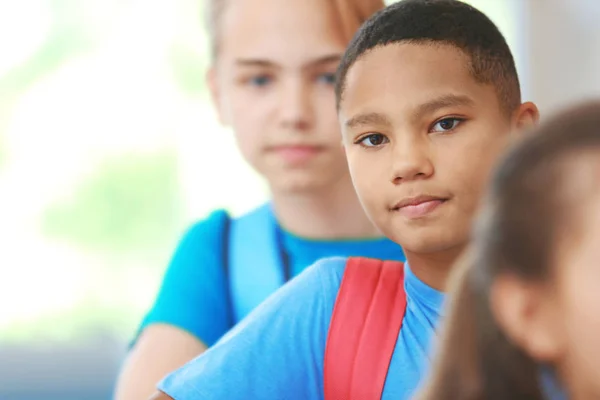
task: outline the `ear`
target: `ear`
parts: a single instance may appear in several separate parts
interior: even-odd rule
[[[526,282],[514,276],[505,275],[497,278],[493,284],[490,293],[490,304],[493,315],[500,328],[511,342],[515,344],[535,360],[539,362],[551,362],[557,359],[562,351],[563,335],[560,325],[560,316],[552,296],[547,292],[551,289],[542,284]]]
[[[525,131],[529,130],[533,128],[538,124],[540,115],[537,107],[534,103],[530,102],[525,102],[518,107],[513,116],[514,126],[518,131]]]
[[[217,117],[219,121],[222,125],[227,125],[227,121],[225,117],[225,113],[223,111],[222,101],[221,94],[219,89],[217,72],[215,67],[211,66],[208,70],[206,74],[206,80],[209,91],[210,96],[217,113]]]

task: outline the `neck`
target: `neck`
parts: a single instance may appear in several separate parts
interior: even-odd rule
[[[465,247],[463,244],[443,251],[425,254],[421,253],[415,253],[405,250],[406,258],[411,270],[422,282],[435,289],[442,292],[446,291],[448,278],[451,273],[458,258],[459,258]]]
[[[342,179],[333,187],[328,187],[318,191],[313,191],[309,193],[285,192],[272,191],[272,199],[275,213],[280,224],[285,230],[299,236],[314,239],[335,239],[368,238],[381,237],[380,233],[367,217],[356,195],[350,179]]]

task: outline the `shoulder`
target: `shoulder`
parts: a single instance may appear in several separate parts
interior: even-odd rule
[[[190,269],[197,270],[196,274],[202,273],[211,275],[220,274],[224,260],[228,230],[228,226],[230,217],[226,211],[221,209],[211,212],[207,217],[188,226],[178,243],[174,254],[172,257],[167,270],[167,275],[174,270],[184,273],[182,278],[187,279],[192,277],[187,275]],[[211,276],[211,282],[216,285],[216,276]],[[204,276],[205,280],[210,277]]]
[[[159,323],[174,326],[193,335],[208,345],[214,343],[229,327],[229,309],[227,300],[226,279],[223,266],[224,254],[224,238],[226,222],[229,217],[225,210],[215,210],[204,219],[189,226],[181,238],[166,269],[154,304],[142,322],[139,332],[150,325]]]
[[[223,209],[219,209],[211,212],[208,216],[189,225],[185,231],[184,238],[191,237],[204,237],[222,231],[229,220],[230,217],[227,211]]]
[[[346,257],[330,257],[321,259],[308,267],[283,287],[290,287],[289,292],[293,292],[292,296],[294,296],[299,292],[316,292],[312,297],[329,300],[330,297],[336,298],[345,270],[348,258]]]
[[[318,261],[271,295],[233,329],[228,335],[238,335],[238,331],[264,330],[269,332],[269,336],[280,337],[276,342],[282,342],[281,337],[295,336],[300,337],[302,342],[310,343],[324,352],[324,343],[320,343],[322,339],[326,337],[346,262],[346,258],[326,258]],[[278,343],[270,345],[274,346]]]
[[[209,398],[243,398],[252,392],[254,398],[319,398],[323,392],[322,377],[323,373],[322,364],[324,358],[327,334],[335,301],[345,266],[347,258],[331,258],[318,261],[286,284],[255,309],[206,352],[164,380],[159,387],[176,399]],[[262,368],[255,368],[258,363]]]
[[[225,230],[231,222],[239,223],[241,222],[254,224],[258,221],[268,220],[272,213],[269,203],[267,203],[254,208],[241,215],[233,217],[227,210],[221,209],[213,210],[209,215],[202,219],[191,224],[187,229],[184,237],[205,237],[210,235],[214,235],[215,232],[220,233],[224,233]]]
[[[348,259],[344,257],[332,257],[319,260],[305,270],[298,276],[288,283],[289,288],[281,290],[281,300],[285,302],[289,308],[290,314],[307,315],[301,310],[308,310],[313,317],[300,323],[313,324],[313,328],[320,333],[317,337],[326,337],[336,301]],[[324,351],[324,345],[321,350]]]
[[[285,285],[270,298],[270,302],[282,306],[288,311],[296,312],[298,307],[319,308],[332,309],[342,280],[347,260],[345,257],[333,257],[319,260],[307,268],[300,274]]]
[[[343,277],[346,266],[348,261],[348,257],[331,257],[319,260],[301,274],[313,275],[321,281],[323,288],[331,291],[337,293]]]
[[[220,209],[211,212],[208,216],[203,219],[194,222],[190,224],[184,229],[183,233],[178,242],[175,256],[191,256],[195,254],[199,251],[204,256],[204,249],[212,253],[215,248],[221,248],[230,218],[226,210]]]

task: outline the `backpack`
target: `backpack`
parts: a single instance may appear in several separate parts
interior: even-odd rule
[[[288,278],[282,264],[277,226],[271,204],[267,203],[238,218],[227,217],[223,231],[223,265],[232,315],[232,325],[243,318],[266,298],[284,284]]]
[[[327,340],[324,365],[324,382],[325,400],[379,400],[383,391],[388,369],[402,323],[406,306],[406,294],[404,288],[404,263],[395,261],[388,261],[359,257],[349,257],[334,308]],[[224,268],[234,320],[231,325],[238,321],[285,282],[285,276],[277,249],[277,241],[274,216],[270,204],[266,204],[239,218],[233,219],[228,217],[224,227],[223,254]],[[261,273],[243,266],[261,265]],[[257,236],[255,232],[268,232]]]
[[[325,400],[377,400],[381,399],[389,367],[406,309],[406,295],[404,287],[404,264],[396,261],[386,261],[356,257],[349,257],[334,308],[327,339],[324,364],[324,386]]]

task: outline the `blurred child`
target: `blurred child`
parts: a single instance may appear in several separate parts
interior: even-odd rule
[[[473,236],[473,245],[455,290],[435,371],[421,400],[509,399],[526,400],[562,398],[559,387],[563,386],[570,400],[600,399],[600,216],[600,102],[596,101],[566,111],[546,122],[536,135],[512,151],[495,173],[485,206]]]
[[[519,137],[519,131],[534,124],[539,114],[533,103],[521,103],[519,83],[512,55],[502,35],[487,17],[469,5],[456,0],[406,0],[394,4],[379,12],[363,25],[348,47],[338,69],[336,92],[343,141],[353,182],[362,204],[370,218],[385,235],[402,246],[407,258],[401,289],[406,303],[399,326],[394,326],[392,349],[379,364],[383,388],[376,388],[367,396],[360,392],[332,390],[323,372],[363,367],[353,360],[328,367],[339,360],[329,358],[332,315],[340,307],[339,297],[352,301],[352,290],[346,291],[348,258],[334,258],[318,262],[272,296],[207,352],[165,379],[159,387],[164,393],[157,399],[321,399],[326,395],[328,400],[409,399],[428,367],[429,345],[439,318],[447,276],[456,260],[468,243],[471,223],[492,166],[508,145]],[[388,316],[381,303],[370,303],[366,308],[372,319],[385,320]],[[362,333],[360,326],[340,332],[349,337]],[[378,288],[384,291],[398,282],[384,279]],[[360,343],[366,350],[378,348],[378,341]],[[362,385],[360,374],[354,374],[352,384]],[[353,281],[357,284],[371,285],[371,281]],[[341,348],[350,354],[354,347]]]
[[[239,218],[231,218],[223,209],[212,213],[207,219],[192,226],[182,239],[168,268],[154,305],[143,321],[117,387],[117,399],[137,399],[149,396],[159,379],[214,344],[221,336],[275,290],[320,258],[334,256],[362,256],[404,260],[402,249],[395,243],[384,237],[366,216],[353,188],[340,136],[335,109],[334,74],[344,50],[354,32],[367,17],[384,6],[383,0],[208,0],[209,31],[213,58],[207,77],[214,104],[222,123],[231,127],[243,156],[268,182],[271,198],[269,203]],[[219,135],[203,132],[206,146],[220,146]],[[231,186],[237,182],[222,182]]]

